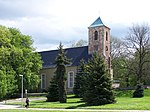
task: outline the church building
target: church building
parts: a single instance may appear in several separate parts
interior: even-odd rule
[[[110,28],[104,25],[100,17],[98,17],[88,28],[88,46],[77,47],[64,49],[66,53],[67,58],[71,59],[71,64],[66,66],[67,79],[66,84],[67,92],[72,92],[73,90],[75,78],[77,72],[77,68],[80,63],[80,60],[83,59],[87,62],[88,60],[94,52],[98,52],[98,54],[102,54],[104,56],[106,63],[108,66],[110,73],[112,74],[111,63],[110,50]],[[40,56],[41,55],[43,63],[42,68],[41,72],[40,70],[41,80],[41,88],[39,89],[43,90],[48,88],[50,83],[49,83],[54,74],[55,70],[56,70],[55,66],[56,66],[54,63],[56,58],[58,54],[58,50],[49,50],[51,51],[47,51],[39,52]],[[112,77],[112,75],[111,74],[111,79]]]

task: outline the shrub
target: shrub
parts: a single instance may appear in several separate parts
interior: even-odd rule
[[[144,88],[142,84],[137,84],[136,90],[135,90],[133,94],[133,98],[139,98],[144,96]]]

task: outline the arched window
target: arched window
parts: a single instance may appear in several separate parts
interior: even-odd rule
[[[41,89],[45,89],[46,87],[46,74],[42,73],[44,74],[41,74]]]
[[[97,40],[98,38],[98,32],[96,30],[94,33],[94,40]]]
[[[108,32],[106,30],[106,41],[108,41]]]
[[[74,73],[75,72],[71,71],[69,72],[68,73],[68,88],[73,88],[74,86]]]
[[[106,46],[106,51],[108,51],[108,46]]]

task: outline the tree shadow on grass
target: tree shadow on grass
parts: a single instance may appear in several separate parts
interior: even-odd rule
[[[80,104],[76,106],[72,106],[65,108],[68,109],[74,109],[82,107],[85,107],[89,105],[84,104]]]
[[[80,97],[73,96],[69,96],[68,98],[67,96],[67,99],[78,98]]]
[[[35,101],[34,103],[30,103],[30,106],[34,106],[41,105],[45,105],[43,104],[47,101]]]
[[[76,101],[78,102],[72,101],[73,102],[69,101],[71,102],[67,102],[67,104],[78,103],[84,103],[84,101]]]

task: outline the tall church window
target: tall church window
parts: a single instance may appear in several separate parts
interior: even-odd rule
[[[97,40],[98,38],[98,32],[96,30],[94,33],[94,40]]]
[[[46,87],[46,74],[41,74],[41,89],[45,89]]]
[[[106,41],[108,41],[108,32],[106,30]]]
[[[71,71],[69,72],[68,73],[68,88],[73,88],[74,86],[74,73],[75,72]]]

